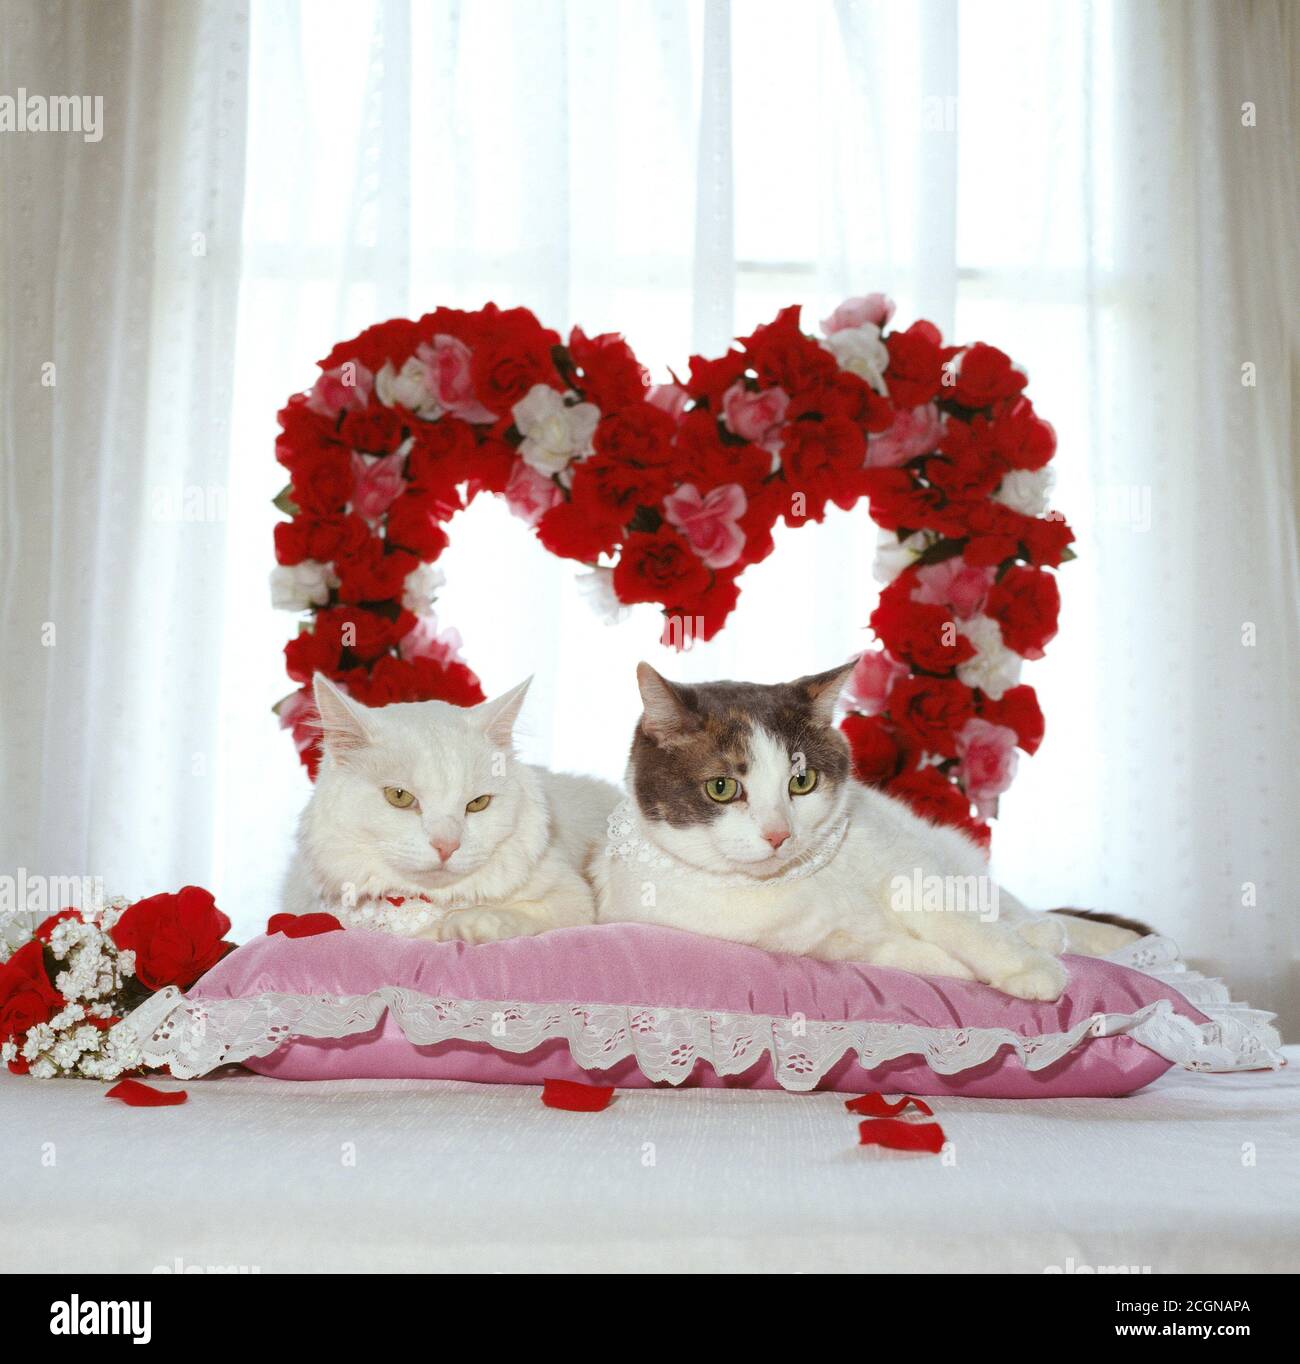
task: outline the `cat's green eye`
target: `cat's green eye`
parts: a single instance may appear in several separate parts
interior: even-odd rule
[[[705,783],[706,794],[714,801],[720,803],[728,803],[734,800],[740,793],[740,785],[735,779],[727,777],[717,777],[709,780]]]
[[[791,795],[802,795],[810,793],[816,787],[818,780],[818,772],[814,769],[807,768],[791,777],[788,788]]]
[[[470,801],[465,807],[467,812],[472,813],[480,812],[487,807],[492,798],[490,794],[484,794]]]
[[[399,809],[406,809],[414,805],[416,799],[413,793],[403,788],[390,786],[382,789],[388,803],[392,806]]]

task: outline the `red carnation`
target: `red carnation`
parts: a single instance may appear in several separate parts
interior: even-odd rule
[[[730,349],[724,356],[717,359],[709,359],[697,355],[690,358],[689,367],[689,380],[686,386],[692,398],[706,400],[714,413],[721,411],[723,395],[745,372],[749,364],[749,358],[742,352]]]
[[[981,716],[990,723],[1006,726],[1016,733],[1018,746],[1031,755],[1036,752],[1041,743],[1044,732],[1044,720],[1033,686],[1022,684],[1007,690],[998,702],[985,697],[981,709]]]
[[[416,617],[409,611],[402,609],[394,619],[355,605],[320,611],[316,614],[314,634],[336,641],[341,649],[347,649],[363,661],[373,660],[394,646],[416,626]]]
[[[44,966],[44,948],[40,941],[33,940],[24,945],[5,963],[0,965],[0,1041],[8,1041],[21,1036],[34,1026],[47,1022],[64,1007],[65,1000],[50,982]]]
[[[293,565],[308,559],[328,564],[357,552],[371,534],[364,519],[352,512],[346,515],[319,519],[309,516],[299,516],[290,521],[277,523],[273,529],[277,562],[284,565]]]
[[[188,886],[173,894],[156,894],[129,907],[110,931],[117,948],[135,952],[135,976],[152,992],[172,985],[185,990],[235,946],[223,940],[231,925],[228,917],[217,908],[211,893],[198,887]]]
[[[407,319],[393,319],[370,326],[354,339],[337,344],[326,357],[318,363],[323,372],[333,369],[349,360],[358,361],[376,375],[387,361],[398,371],[414,351],[421,338],[417,324]]]
[[[665,605],[665,624],[660,642],[665,646],[683,650],[698,642],[707,642],[718,633],[738,601],[739,588],[733,575],[719,575],[704,591]]]
[[[1059,589],[1053,576],[1046,572],[1017,565],[1009,569],[990,591],[986,606],[987,614],[999,622],[1004,642],[1008,647],[1028,659],[1042,658],[1045,645],[1056,635],[1060,602]]]
[[[572,359],[582,372],[580,384],[583,394],[603,412],[610,412],[618,408],[639,404],[644,401],[650,380],[648,372],[640,363],[623,337],[616,333],[607,333],[588,338],[580,328],[575,327],[570,335],[568,348]]]
[[[834,357],[820,345],[802,332],[799,324],[800,308],[796,305],[781,310],[773,322],[759,327],[741,342],[763,385],[774,384],[781,386],[792,399],[802,392],[833,379],[839,368]]]
[[[286,671],[293,680],[303,684],[309,683],[317,672],[333,674],[339,666],[341,651],[338,634],[332,631],[303,629],[296,637],[288,642],[284,648]]]
[[[959,633],[949,611],[940,606],[912,601],[910,595],[911,583],[906,576],[895,580],[882,594],[870,620],[871,626],[888,651],[897,659],[929,673],[948,673],[976,652],[967,637]]]
[[[1030,401],[1022,397],[1013,403],[1009,411],[993,420],[989,434],[991,442],[1001,457],[1012,467],[1027,470],[1039,470],[1052,459],[1056,448],[1056,435],[1051,425],[1037,416]]]
[[[350,500],[355,480],[349,451],[341,446],[320,446],[300,460],[294,462],[291,469],[292,481],[291,497],[295,505],[303,512],[320,517],[336,516],[344,511]]]
[[[420,565],[415,555],[400,551],[385,554],[383,542],[372,538],[354,555],[336,562],[335,568],[340,580],[340,598],[346,602],[387,601],[402,598],[406,576]]]
[[[1040,518],[1030,518],[1024,528],[1022,537],[1029,560],[1041,567],[1058,567],[1062,561],[1064,551],[1074,539],[1074,533],[1064,519],[1056,513]]]
[[[943,350],[940,332],[930,322],[918,321],[905,331],[892,333],[884,340],[890,356],[890,363],[885,372],[890,398],[896,407],[911,408],[927,402],[938,393],[942,383],[944,361],[952,352]]]
[[[442,506],[436,498],[409,490],[391,504],[387,512],[386,530],[388,543],[412,551],[422,562],[429,562],[437,558],[449,543],[449,538],[438,519]]]
[[[385,455],[396,451],[402,442],[402,419],[391,409],[378,404],[364,409],[346,411],[339,428],[340,439],[353,449],[370,454]]]
[[[436,421],[418,423],[407,463],[407,478],[412,489],[434,499],[440,516],[445,519],[463,506],[457,486],[468,478],[475,462],[477,442],[473,429],[463,420],[445,415]]]
[[[585,507],[568,502],[562,502],[548,510],[537,523],[536,532],[542,544],[553,554],[591,564],[602,554],[612,553],[618,544],[622,529],[609,517],[593,518]]]
[[[889,782],[886,788],[888,794],[904,801],[918,815],[937,824],[962,827],[970,823],[970,802],[957,786],[934,767],[925,767],[900,775]]]
[[[888,710],[900,731],[924,751],[950,757],[957,756],[956,733],[975,713],[971,690],[959,680],[913,676],[898,679],[889,693]]]
[[[654,533],[634,533],[627,538],[613,573],[613,585],[618,598],[626,603],[677,601],[703,592],[709,585],[709,571],[677,532],[666,524]]]
[[[1016,396],[1027,385],[1028,377],[1015,369],[1010,358],[1001,350],[983,343],[975,343],[962,353],[955,384],[950,395],[958,402],[968,408],[986,408],[1000,399]]]
[[[592,440],[593,448],[598,455],[644,467],[663,466],[672,459],[672,444],[678,425],[669,414],[646,403],[603,416],[597,425]]]
[[[841,728],[849,743],[852,755],[854,773],[858,780],[869,786],[882,786],[897,775],[907,759],[907,751],[884,716],[870,716],[854,712],[845,716]]]
[[[560,343],[558,334],[542,327],[534,315],[525,308],[501,310],[489,304],[480,316],[481,338],[473,349],[471,370],[475,391],[479,401],[491,411],[504,417],[537,383],[559,388],[564,387],[556,372],[551,349]]]
[[[791,423],[784,428],[782,435],[782,461],[795,485],[818,484],[828,480],[832,486],[844,475],[862,470],[866,455],[866,439],[860,428],[844,418],[829,418],[821,421],[808,420]]]

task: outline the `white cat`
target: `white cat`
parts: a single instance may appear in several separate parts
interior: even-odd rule
[[[513,729],[529,683],[468,710],[436,701],[370,708],[353,701],[319,674],[313,682],[325,753],[313,794],[300,819],[296,853],[284,884],[284,907],[293,914],[342,907],[349,922],[358,922],[366,908],[392,922],[391,899],[408,906],[405,931],[413,936],[478,943],[594,921],[593,894],[581,868],[606,835],[608,814],[620,797],[614,786],[589,778],[556,774],[517,761],[512,748]]]
[[[955,829],[931,825],[899,801],[852,779],[847,744],[833,721],[834,704],[850,669],[840,669],[776,686],[723,682],[698,685],[670,684],[644,662],[637,670],[644,711],[634,737],[627,780],[633,797],[612,816],[609,846],[593,863],[600,922],[635,921],[663,924],[774,951],[831,960],[863,961],[924,974],[979,980],[1021,999],[1055,1000],[1066,986],[1067,974],[1057,957],[1064,950],[1101,955],[1139,936],[1108,924],[1034,913],[992,883],[981,849]]]

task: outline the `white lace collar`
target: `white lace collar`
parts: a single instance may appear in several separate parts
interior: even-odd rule
[[[751,888],[761,885],[776,885],[810,876],[824,868],[837,854],[843,842],[849,823],[849,813],[842,813],[829,828],[820,844],[794,858],[776,873],[767,877],[757,878],[738,873],[704,871],[674,857],[646,835],[645,827],[631,800],[626,798],[611,813],[608,820],[608,841],[605,852],[608,857],[652,869],[657,873],[678,877],[706,878],[718,886]]]

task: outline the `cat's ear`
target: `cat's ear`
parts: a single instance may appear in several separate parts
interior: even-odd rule
[[[485,736],[497,748],[508,749],[512,746],[513,730],[532,680],[531,676],[510,690],[473,708],[472,713]]]
[[[832,725],[836,703],[840,694],[848,682],[857,662],[856,658],[844,665],[821,673],[800,678],[790,684],[810,704],[814,721],[818,726],[828,728]]]
[[[643,705],[642,728],[649,737],[657,741],[663,741],[681,733],[691,724],[692,717],[675,685],[664,678],[646,662],[640,662],[637,667],[637,681]]]
[[[372,736],[362,707],[348,697],[322,674],[316,673],[313,679],[313,692],[317,711],[320,717],[322,737],[325,748],[332,756],[342,757],[370,744]]]

